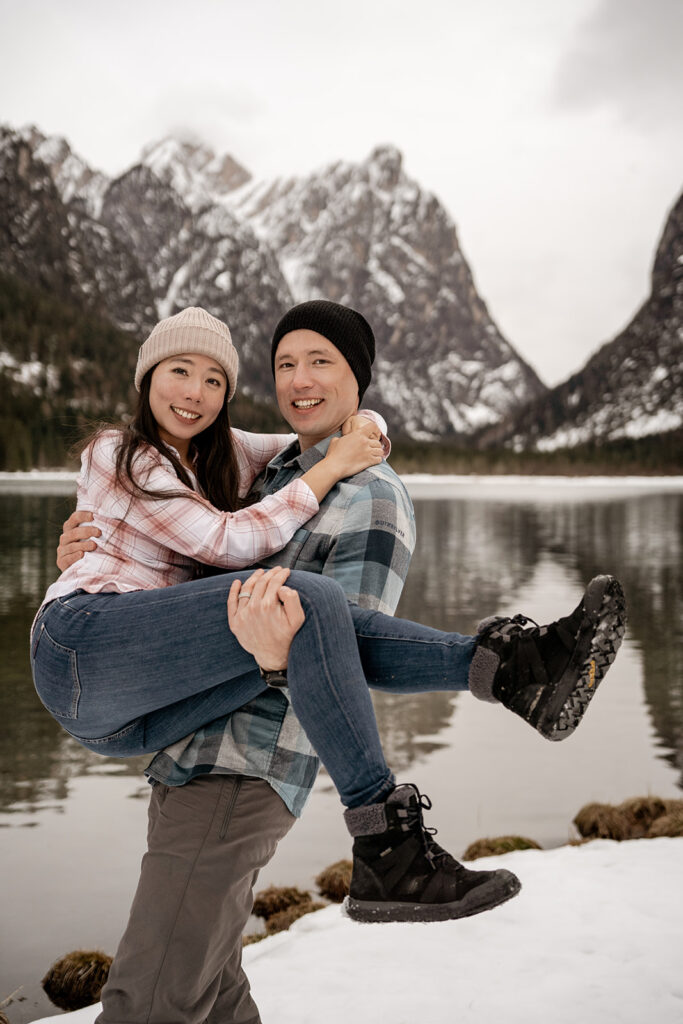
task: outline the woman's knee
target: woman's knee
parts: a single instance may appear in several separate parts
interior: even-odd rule
[[[308,604],[316,610],[323,612],[327,609],[336,612],[340,607],[347,608],[348,602],[344,590],[338,582],[330,578],[311,572],[293,570],[285,585],[290,586],[298,592],[305,611]]]

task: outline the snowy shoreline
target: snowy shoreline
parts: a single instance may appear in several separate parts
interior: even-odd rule
[[[485,496],[499,491],[507,495],[521,489],[527,491],[557,489],[558,493],[570,494],[572,490],[585,489],[592,493],[609,492],[630,493],[642,491],[683,492],[683,476],[584,476],[540,475],[416,474],[400,474],[412,497],[453,496],[465,496],[476,491],[478,496]],[[0,493],[50,493],[68,494],[75,492],[77,472],[66,470],[32,470],[12,472],[0,471]]]
[[[624,841],[597,840],[582,846],[542,851],[521,851],[477,861],[476,868],[508,867],[519,875],[524,885],[519,896],[495,910],[466,919],[427,925],[404,924],[360,925],[348,920],[337,905],[300,918],[289,930],[245,948],[243,960],[264,1024],[345,1024],[351,1018],[358,1024],[413,1024],[424,1020],[434,1024],[489,1024],[500,1019],[512,1024],[543,1020],[559,1024],[599,1021],[603,1024],[679,1023],[683,1017],[683,985],[679,968],[683,941],[683,837]],[[70,1020],[69,1024],[91,1024],[100,1010],[99,1004],[71,1013],[42,1018],[44,1024]]]

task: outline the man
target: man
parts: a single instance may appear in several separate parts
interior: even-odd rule
[[[303,809],[317,774],[318,761],[283,692],[271,689],[237,712],[216,721],[156,755],[147,772],[155,784],[150,802],[148,845],[129,922],[104,991],[101,1024],[193,1022],[257,1024],[259,1016],[241,965],[241,937],[250,913],[256,877]],[[297,434],[297,441],[271,461],[252,491],[256,499],[278,490],[324,457],[331,438],[357,409],[371,378],[375,342],[370,326],[358,312],[334,303],[315,301],[296,306],[281,319],[274,333],[271,354],[279,410]],[[338,484],[324,499],[316,516],[302,527],[284,549],[265,563],[321,573],[336,578],[354,604],[394,614],[405,579],[415,541],[413,508],[405,488],[386,461]],[[60,569],[71,556],[68,532],[60,545]],[[76,533],[79,540],[94,530],[82,526]]]
[[[259,1017],[240,963],[240,936],[250,910],[255,878],[302,807],[316,773],[317,761],[282,692],[268,690],[248,705],[158,754],[148,769],[156,784],[151,801],[148,846],[130,920],[104,991],[101,1024],[194,1022],[258,1024]],[[624,631],[623,594],[617,580],[603,575],[590,582],[577,609],[548,626],[531,626],[524,616],[490,619],[473,638],[449,634],[464,651],[455,688],[467,688],[478,698],[504,704],[549,739],[561,739],[575,730],[595,689],[615,655]],[[439,920],[482,912],[516,895],[521,885],[509,871],[468,871],[435,843],[422,821],[423,798],[411,784],[396,787],[375,802],[347,808],[344,817],[353,839],[354,870],[347,913],[357,920]],[[356,408],[370,378],[375,339],[361,315],[332,303],[313,302],[290,309],[276,329],[271,353],[279,406],[298,433],[298,442],[271,462],[262,481],[263,494],[279,488],[323,456],[331,436]],[[394,611],[413,545],[412,513],[406,493],[385,464],[339,484],[288,546],[270,561],[334,575],[354,604]],[[272,665],[270,685],[285,684],[288,641],[272,663],[257,656],[256,647],[265,641],[276,603],[266,601],[260,610],[259,583],[251,581],[241,613],[238,596],[232,597],[232,632],[261,665]],[[439,646],[450,666],[444,672],[452,678],[453,648],[443,644],[441,634],[428,642]],[[249,643],[238,630],[235,615],[243,615],[251,630]],[[354,608],[355,624],[369,613]],[[395,623],[380,627],[391,634]],[[359,649],[365,642],[357,627]]]

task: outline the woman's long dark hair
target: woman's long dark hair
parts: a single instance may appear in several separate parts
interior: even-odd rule
[[[184,495],[188,492],[157,491],[147,487],[135,471],[135,459],[145,450],[152,447],[171,462],[180,481],[188,487],[192,486],[187,471],[174,453],[161,439],[157,422],[152,413],[149,398],[152,368],[145,375],[141,383],[137,407],[131,422],[121,428],[122,439],[117,451],[115,473],[116,483],[132,496],[158,500]],[[235,511],[239,504],[238,488],[239,482],[237,462],[231,433],[226,392],[223,405],[216,421],[191,440],[191,451],[196,455],[195,474],[204,495],[220,511]]]

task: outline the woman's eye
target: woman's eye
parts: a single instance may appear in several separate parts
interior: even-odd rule
[[[181,375],[185,375],[187,374],[187,370],[183,367],[174,367],[172,371],[173,373]]]

